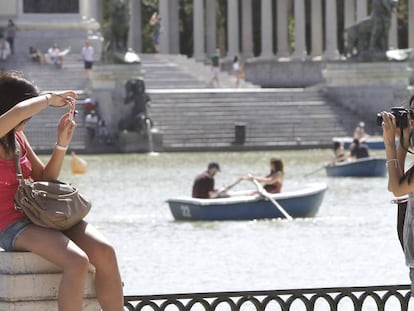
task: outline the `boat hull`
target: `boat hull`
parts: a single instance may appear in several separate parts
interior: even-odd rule
[[[202,221],[229,220],[247,220],[262,219],[285,218],[275,205],[269,200],[261,196],[257,195],[214,199],[178,198],[174,198],[167,200],[171,212],[175,220]],[[272,198],[278,202],[286,211],[290,215],[295,218],[312,217],[316,215],[322,202],[327,186],[325,183],[313,185],[303,190],[276,194],[272,194]]]
[[[327,176],[332,177],[378,177],[385,176],[387,171],[386,166],[386,159],[382,158],[366,158],[362,159],[358,159],[353,161],[348,161],[339,163],[335,165],[329,165],[325,167]]]

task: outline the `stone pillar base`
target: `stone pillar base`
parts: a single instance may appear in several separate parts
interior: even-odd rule
[[[406,106],[413,91],[409,84],[409,79],[412,71],[407,63],[383,62],[371,62],[367,63],[357,62],[344,62],[340,63],[328,63],[323,73],[326,82],[325,87],[326,95],[331,101],[339,104],[356,113],[356,122],[363,119],[369,126],[372,130],[376,131],[376,117],[377,113],[395,106]]]
[[[59,268],[39,256],[29,252],[8,252],[0,251],[0,310],[5,311],[19,310],[20,311],[57,311],[57,295],[62,274]],[[89,311],[96,311],[101,310],[97,301],[94,286],[94,269],[92,265],[86,281],[84,293],[84,310]]]

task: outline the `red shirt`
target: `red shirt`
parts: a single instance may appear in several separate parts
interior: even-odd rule
[[[214,190],[214,178],[206,171],[197,176],[194,182],[192,192],[192,197],[197,198],[210,198],[209,196],[209,192]]]
[[[15,209],[14,198],[18,185],[18,181],[16,177],[15,163],[14,159],[6,160],[0,158],[0,231],[2,231],[9,225],[17,220],[25,218],[24,214]],[[32,169],[31,164],[27,157],[27,150],[21,135],[16,134],[17,139],[22,149],[22,155],[20,159],[20,164],[24,178],[28,178],[31,174]]]

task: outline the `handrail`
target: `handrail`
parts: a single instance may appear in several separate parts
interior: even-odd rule
[[[321,300],[328,306],[330,311],[334,311],[338,310],[339,306],[345,303],[351,304],[354,311],[360,311],[365,304],[375,304],[378,311],[407,311],[411,294],[410,289],[410,285],[386,285],[381,286],[340,287],[322,288],[296,289],[253,291],[227,292],[192,293],[127,296],[124,297],[124,306],[130,311],[140,311],[144,309],[158,311],[164,311],[168,306],[170,310],[188,311],[194,309],[194,305],[197,305],[197,310],[202,309],[209,311],[217,310],[218,306],[223,304],[227,306],[226,310],[236,311],[245,310],[246,303],[249,303],[249,310],[260,311],[265,311],[270,302],[278,305],[282,311],[296,310],[298,304],[304,306],[300,310],[312,311],[316,310]],[[171,309],[170,306],[177,307]]]

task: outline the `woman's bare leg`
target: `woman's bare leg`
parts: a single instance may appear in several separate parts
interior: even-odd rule
[[[20,234],[16,240],[15,245],[16,250],[27,250],[39,255],[55,264],[63,269],[63,273],[59,288],[58,297],[58,311],[82,311],[84,286],[89,266],[89,261],[87,255],[78,246],[68,239],[65,235],[58,231],[30,225]]]
[[[94,267],[96,268],[95,283],[95,288],[98,300],[101,306],[103,311],[123,311],[123,296],[122,283],[115,252],[113,248],[102,234],[92,226],[86,222],[82,222],[64,233],[81,248],[85,251]]]

